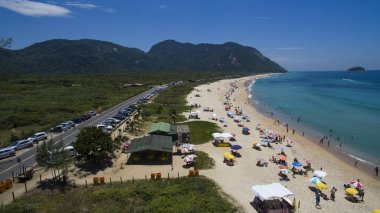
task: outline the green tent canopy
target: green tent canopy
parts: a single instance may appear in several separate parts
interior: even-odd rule
[[[173,147],[172,138],[169,136],[155,135],[148,135],[150,136],[146,136],[132,140],[130,145],[126,151],[126,153],[132,153],[149,150],[156,151],[167,152],[171,152],[173,151]]]

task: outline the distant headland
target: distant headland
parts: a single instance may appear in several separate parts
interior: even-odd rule
[[[365,68],[363,67],[352,67],[350,68],[346,71],[360,72],[365,71]]]

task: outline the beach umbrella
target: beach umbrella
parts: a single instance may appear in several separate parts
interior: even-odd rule
[[[188,156],[184,158],[184,162],[187,162],[185,163],[190,162],[193,160]]]
[[[293,162],[292,165],[296,167],[299,167],[303,165],[299,162]]]
[[[380,213],[380,209],[374,209],[373,213]]]
[[[232,145],[231,148],[233,150],[237,150],[242,149],[242,146],[238,145]]]
[[[321,178],[325,177],[327,174],[326,172],[319,170],[315,170],[314,172],[314,176]]]
[[[350,195],[354,195],[359,193],[358,190],[357,190],[354,188],[347,188],[345,191],[346,193]]]
[[[282,169],[286,169],[289,168],[285,165],[280,165],[279,168]]]
[[[320,183],[316,183],[315,187],[316,185],[316,188],[321,189],[323,190],[328,188],[329,187],[325,184],[321,182]]]
[[[287,169],[281,169],[281,173],[285,174],[289,174],[292,173],[291,170]]]
[[[352,187],[361,189],[363,186],[360,182],[356,181],[351,181],[351,186],[354,186]]]
[[[323,182],[317,177],[312,177],[314,178],[309,179],[309,182],[314,184]]]
[[[279,155],[279,159],[285,161],[286,160],[286,156],[284,155]]]
[[[212,116],[215,117],[217,117],[217,114],[214,113]]]

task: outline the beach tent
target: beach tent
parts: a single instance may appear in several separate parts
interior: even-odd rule
[[[230,133],[213,133],[212,136],[214,139],[221,138],[228,139],[233,137],[234,136]]]
[[[260,185],[252,186],[251,190],[254,194],[255,192],[256,197],[260,197],[258,198],[263,201],[266,200],[278,199],[292,195],[293,195],[293,193],[285,187],[279,183],[271,183],[273,184],[264,185]]]
[[[314,172],[314,176],[321,178],[325,177],[327,174],[326,172],[319,170],[315,170]]]
[[[316,183],[321,183],[322,182],[318,177],[314,177],[310,179],[309,182],[311,183],[318,184]]]

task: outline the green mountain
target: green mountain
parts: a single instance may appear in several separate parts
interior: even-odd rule
[[[195,45],[188,43],[180,43],[173,40],[169,40],[161,42],[155,45],[147,52],[134,48],[130,48],[108,42],[87,39],[77,40],[69,40],[57,39],[34,44],[23,49],[17,50],[12,50],[0,49],[0,73],[41,74],[82,73],[80,74],[93,73],[115,73],[137,71],[199,71],[245,73],[253,73],[286,72],[286,70],[274,62],[262,55],[259,51],[254,48],[245,46],[230,42],[221,45],[211,44],[201,44]]]

